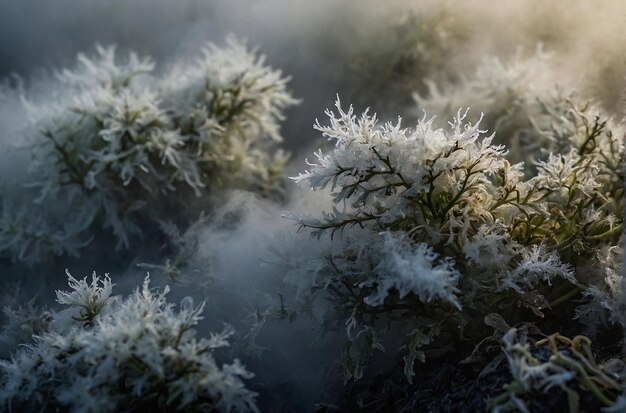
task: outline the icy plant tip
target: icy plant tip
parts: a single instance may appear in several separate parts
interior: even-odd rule
[[[94,317],[98,315],[107,304],[111,296],[113,285],[109,276],[106,273],[103,278],[98,277],[95,272],[92,275],[91,283],[87,283],[87,276],[80,280],[75,279],[70,273],[68,269],[65,269],[68,279],[68,284],[71,289],[69,292],[57,290],[56,293],[58,303],[74,307],[80,308],[79,316],[73,316],[75,320],[83,322],[90,325]]]

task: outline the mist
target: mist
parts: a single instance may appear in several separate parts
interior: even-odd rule
[[[299,225],[289,213],[318,215],[334,206],[333,184],[317,192],[291,179],[312,166],[318,147],[330,154],[339,143],[329,141],[312,125],[328,123],[324,110],[333,108],[337,96],[359,116],[368,107],[382,122],[402,119],[404,128],[414,125],[424,114],[413,95],[428,96],[428,81],[453,89],[474,76],[488,58],[508,62],[516,56],[531,57],[539,48],[551,56],[541,77],[526,82],[569,90],[595,106],[619,126],[623,120],[626,79],[626,4],[616,1],[500,1],[374,1],[237,0],[35,1],[0,0],[0,203],[8,210],[28,216],[44,215],[57,235],[64,223],[81,220],[73,207],[82,198],[57,198],[36,204],[31,183],[35,180],[31,150],[39,131],[31,123],[30,103],[58,105],[66,92],[57,80],[63,69],[75,67],[78,53],[94,56],[96,45],[115,45],[117,56],[127,56],[129,52],[151,57],[155,64],[154,79],[162,79],[175,65],[192,66],[208,43],[223,45],[229,35],[243,40],[248,47],[266,57],[264,63],[288,78],[287,89],[299,102],[284,109],[280,123],[281,140],[275,147],[289,152],[289,159],[280,173],[281,189],[269,195],[255,189],[226,188],[189,203],[188,210],[167,204],[167,230],[154,225],[133,238],[127,248],[116,248],[116,237],[96,218],[74,253],[61,253],[32,264],[0,247],[0,305],[13,308],[35,297],[38,308],[56,309],[55,290],[67,290],[66,268],[77,278],[109,273],[117,295],[126,296],[139,287],[148,272],[154,286],[171,285],[170,300],[175,303],[190,295],[195,303],[206,302],[203,319],[196,327],[199,338],[222,329],[225,323],[234,327],[235,338],[225,354],[240,360],[255,376],[246,383],[257,393],[258,410],[290,412],[349,411],[352,405],[367,409],[366,399],[374,394],[380,381],[397,379],[394,364],[403,359],[396,347],[406,349],[397,337],[383,338],[388,351],[375,355],[366,375],[380,367],[383,378],[345,387],[341,364],[347,320],[324,321],[333,314],[333,300],[309,291],[325,290],[322,274],[329,269],[325,259],[359,237],[373,243],[377,234],[363,235],[353,228],[317,238]],[[0,338],[7,348],[25,339],[23,335],[17,338]],[[479,101],[472,114],[489,110]],[[389,328],[406,336],[407,326]],[[177,191],[167,196],[183,199],[185,192]],[[177,231],[177,241],[168,237]]]

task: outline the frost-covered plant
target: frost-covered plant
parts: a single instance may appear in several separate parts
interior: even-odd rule
[[[150,289],[148,276],[142,286],[125,299],[110,298],[112,284],[108,277],[102,278],[94,275],[90,284],[85,279],[77,280],[68,274],[70,292],[57,291],[58,302],[71,307],[55,314],[49,330],[35,337],[35,342],[18,348],[9,360],[0,360],[0,407],[4,410],[60,410],[74,412],[187,411],[209,411],[234,412],[257,411],[254,393],[248,390],[242,380],[253,376],[236,360],[231,364],[218,365],[213,355],[214,350],[228,345],[228,338],[234,333],[230,327],[219,333],[212,333],[209,338],[196,339],[193,327],[201,318],[203,305],[194,306],[190,298],[183,299],[178,310],[166,300],[168,287],[161,291]]]
[[[56,253],[75,250],[74,245],[59,238],[75,235],[96,222],[112,229],[120,246],[128,248],[131,236],[140,233],[147,224],[171,219],[171,211],[178,211],[175,218],[183,227],[194,221],[201,209],[209,207],[221,189],[243,189],[257,191],[267,196],[279,194],[282,186],[281,170],[286,158],[284,152],[272,150],[272,146],[281,139],[279,128],[284,109],[297,102],[286,89],[288,79],[266,65],[264,57],[237,40],[229,39],[225,48],[208,45],[197,63],[178,66],[166,75],[154,74],[155,64],[148,58],[140,58],[132,52],[124,62],[115,56],[114,48],[97,48],[97,57],[91,58],[80,54],[76,68],[63,70],[58,76],[59,90],[54,103],[32,99],[27,104],[32,123],[29,140],[33,155],[32,171],[38,179],[30,185],[40,191],[34,202],[41,204],[59,203],[66,205],[66,213],[83,217],[70,231],[55,230],[56,222],[40,224],[35,232],[26,217],[16,220],[12,208],[4,207],[1,213],[14,223],[0,226],[0,240],[18,256],[35,260],[44,251],[28,252],[33,246]]]
[[[9,357],[11,352],[21,344],[30,343],[35,335],[41,334],[48,329],[52,316],[49,310],[44,307],[38,306],[35,299],[31,300],[23,304],[6,305],[2,311],[3,317],[0,317],[0,358],[5,358]]]
[[[79,251],[91,241],[91,237],[85,234],[86,229],[90,226],[94,218],[93,210],[83,209],[76,214],[71,221],[65,220],[37,205],[22,206],[18,207],[18,203],[5,200],[0,206],[0,251],[8,252],[13,260],[31,263],[39,260],[48,254],[74,256],[79,255]]]
[[[287,158],[280,150],[271,155],[268,151],[268,146],[282,140],[279,129],[280,121],[284,119],[283,110],[297,102],[287,91],[287,79],[279,70],[273,70],[265,64],[265,57],[258,55],[256,51],[249,51],[244,44],[230,37],[225,48],[209,45],[204,49],[202,57],[193,66],[176,66],[164,80],[160,88],[164,107],[171,112],[177,127],[186,138],[186,149],[200,166],[201,176],[210,178],[210,184],[247,189],[256,189],[267,194],[280,188],[282,167]]]
[[[377,336],[391,324],[401,325],[415,336],[410,345],[405,368],[408,379],[412,376],[412,364],[419,347],[429,344],[441,330],[460,330],[472,315],[501,311],[512,322],[520,317],[517,306],[525,306],[542,318],[543,311],[570,299],[582,291],[605,290],[606,276],[598,264],[599,250],[616,246],[620,235],[623,187],[619,167],[624,147],[598,116],[591,124],[582,112],[572,112],[571,134],[567,136],[567,151],[547,154],[547,160],[538,161],[534,172],[507,161],[505,146],[492,144],[493,135],[487,135],[478,125],[465,122],[467,112],[459,111],[447,129],[435,129],[434,118],[423,117],[413,129],[402,129],[400,121],[379,126],[374,115],[354,116],[352,108],[344,112],[337,100],[338,115],[328,110],[329,127],[316,122],[316,128],[337,144],[330,155],[318,150],[310,170],[292,179],[317,191],[329,187],[333,198],[332,212],[323,212],[321,217],[287,214],[315,236],[331,235],[327,267],[320,268],[310,284],[311,290],[324,289],[334,302],[336,320],[345,320],[350,340],[363,335],[361,352],[383,347]],[[593,271],[581,270],[592,261]],[[567,118],[555,120],[566,124]],[[519,305],[509,306],[511,300]]]
[[[509,61],[503,61],[497,57],[485,58],[472,75],[462,74],[457,82],[436,81],[432,79],[426,80],[427,90],[414,93],[414,98],[420,111],[437,114],[444,120],[450,118],[459,107],[468,107],[479,108],[484,114],[483,126],[497,133],[497,139],[508,146],[515,161],[526,160],[539,149],[547,149],[543,141],[540,137],[541,127],[549,125],[549,119],[545,119],[548,123],[537,126],[538,117],[546,111],[567,109],[567,98],[555,86],[556,80],[552,78],[550,55],[539,48],[533,56],[525,58],[519,50]]]
[[[427,81],[428,91],[413,94],[419,110],[437,114],[444,120],[453,116],[458,107],[469,107],[480,108],[484,115],[483,126],[496,133],[498,143],[506,144],[510,151],[510,161],[524,161],[526,169],[532,169],[535,161],[545,160],[548,154],[556,152],[566,152],[575,140],[577,148],[582,145],[581,139],[587,139],[592,135],[612,134],[621,128],[598,107],[568,88],[569,84],[558,84],[568,80],[555,78],[551,56],[539,47],[534,55],[525,58],[520,50],[506,62],[496,57],[484,59],[471,77],[461,76],[458,82],[443,82]],[[613,140],[619,140],[619,135],[600,140],[605,144]],[[610,152],[605,146],[604,151],[608,156]]]
[[[91,324],[93,319],[98,315],[107,304],[111,297],[113,285],[108,274],[101,280],[94,272],[91,283],[86,282],[86,278],[79,280],[72,277],[68,270],[65,271],[68,277],[68,284],[73,291],[68,292],[56,290],[57,303],[79,308],[79,316],[74,318],[76,321],[80,321],[86,324]]]
[[[458,82],[438,83],[430,79],[426,80],[427,88],[427,93],[415,93],[414,98],[419,108],[444,115],[452,115],[457,107],[465,107],[472,103],[479,106],[491,116],[488,120],[495,124],[502,123],[505,117],[524,109],[523,104],[532,102],[535,98],[551,94],[551,88],[554,84],[553,74],[550,70],[551,55],[543,51],[543,47],[538,47],[534,55],[526,58],[519,49],[510,59],[503,61],[497,57],[484,58],[471,76],[462,75]]]
[[[170,251],[162,263],[145,262],[136,264],[138,267],[146,269],[153,273],[165,276],[168,283],[175,283],[189,287],[200,288],[206,291],[212,287],[215,281],[213,271],[214,258],[213,254],[199,254],[200,248],[203,241],[202,237],[207,231],[209,218],[201,214],[198,220],[192,224],[182,233],[179,227],[172,222],[160,222],[161,230],[167,237],[170,247]]]
[[[355,83],[354,98],[366,102],[376,99],[378,106],[388,108],[398,108],[405,107],[409,100],[411,91],[424,89],[423,78],[445,79],[450,73],[448,65],[451,57],[460,44],[466,29],[463,24],[461,16],[439,6],[430,11],[427,6],[422,10],[403,10],[400,17],[393,13],[392,19],[378,19],[386,22],[379,28],[372,28],[368,34],[369,40],[362,49],[357,51],[355,57],[351,59],[349,80]]]
[[[376,117],[365,114],[357,120],[351,109],[347,112],[342,111],[338,100],[339,118],[327,111],[332,124],[328,127],[317,124],[316,128],[330,139],[336,140],[336,149],[332,155],[325,155],[320,151],[316,153],[317,160],[312,169],[294,178],[297,183],[308,183],[312,189],[323,189],[331,183],[335,204],[345,203],[352,208],[344,212],[334,208],[332,213],[325,213],[322,220],[306,217],[300,219],[303,225],[314,229],[317,236],[327,229],[335,231],[347,226],[369,222],[381,229],[397,229],[417,227],[428,221],[439,222],[439,231],[423,231],[423,239],[431,239],[437,242],[454,237],[464,230],[455,217],[464,213],[474,212],[471,217],[481,223],[483,212],[476,198],[486,190],[490,182],[487,175],[505,167],[504,147],[491,145],[491,137],[486,137],[477,125],[463,128],[464,113],[459,112],[452,125],[452,131],[449,136],[442,130],[433,129],[433,118],[420,120],[414,131],[402,129],[400,123],[387,123],[378,129]],[[407,214],[405,209],[410,209],[413,214]]]
[[[598,404],[610,407],[605,411],[616,411],[609,408],[615,406],[623,385],[615,370],[622,363],[615,358],[603,364],[598,365],[591,349],[591,341],[586,336],[577,336],[571,339],[556,333],[531,345],[525,331],[512,328],[502,337],[503,351],[506,356],[512,381],[504,385],[504,392],[489,401],[491,411],[495,413],[511,411],[530,413],[533,397],[552,394],[557,388],[566,394],[568,408],[571,413],[580,411],[581,398],[580,393],[587,391],[596,399]]]

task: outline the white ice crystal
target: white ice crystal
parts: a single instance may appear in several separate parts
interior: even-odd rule
[[[556,252],[547,252],[544,246],[540,245],[536,245],[522,250],[522,257],[518,265],[504,277],[504,286],[520,291],[525,290],[529,291],[540,282],[544,282],[550,285],[555,277],[563,278],[573,284],[577,284],[578,282],[575,277],[574,269],[570,264],[562,263]]]
[[[384,233],[382,245],[377,246],[382,256],[374,271],[377,276],[376,281],[370,280],[362,282],[361,286],[376,286],[375,291],[363,300],[368,304],[376,306],[382,304],[392,289],[396,291],[401,299],[411,292],[425,302],[430,302],[436,299],[446,300],[458,307],[460,306],[454,294],[459,292],[455,285],[460,275],[449,259],[442,259],[425,243],[415,244],[403,233]]]

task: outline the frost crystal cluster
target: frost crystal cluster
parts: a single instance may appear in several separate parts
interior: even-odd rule
[[[150,289],[148,276],[142,286],[125,299],[111,297],[112,285],[108,276],[102,278],[94,274],[91,281],[74,279],[68,272],[70,292],[57,291],[57,301],[70,307],[54,314],[49,328],[34,337],[34,343],[20,347],[10,360],[0,360],[0,410],[15,411],[121,412],[154,411],[242,412],[256,411],[255,394],[246,388],[243,380],[253,376],[236,360],[231,364],[219,365],[213,355],[215,350],[229,345],[228,338],[234,333],[228,326],[222,333],[212,333],[209,338],[196,339],[193,327],[201,318],[203,305],[194,306],[190,298],[184,298],[178,309],[167,301],[168,287],[161,291]]]
[[[425,358],[421,348],[439,337],[453,339],[471,320],[471,315],[497,311],[508,320],[518,320],[524,307],[538,316],[582,292],[605,304],[604,310],[586,300],[577,312],[579,316],[593,310],[602,313],[615,297],[615,266],[607,265],[605,251],[618,249],[622,209],[623,186],[620,167],[623,151],[622,128],[588,107],[578,108],[572,101],[566,114],[553,113],[550,140],[562,151],[550,152],[528,169],[522,163],[510,164],[505,146],[493,144],[494,135],[467,121],[467,110],[459,110],[447,128],[435,128],[434,119],[424,116],[413,129],[402,129],[400,122],[378,125],[376,116],[354,114],[351,108],[345,112],[337,100],[337,113],[327,111],[331,124],[314,126],[336,144],[332,153],[317,152],[309,170],[292,179],[315,190],[330,189],[333,205],[320,216],[286,214],[319,239],[327,233],[332,238],[326,266],[320,267],[308,288],[327,292],[336,311],[328,320],[344,320],[348,330],[348,377],[358,378],[373,349],[383,349],[381,334],[396,327],[407,333],[405,374],[411,381],[414,360]],[[358,347],[357,356],[349,349]],[[547,135],[549,130],[535,131]]]
[[[282,186],[280,173],[286,157],[281,151],[272,151],[272,145],[281,140],[279,129],[284,109],[296,103],[286,88],[287,77],[265,65],[264,58],[234,39],[229,39],[224,48],[209,44],[196,62],[178,65],[167,74],[155,74],[155,64],[148,58],[140,58],[132,52],[126,60],[116,58],[114,48],[98,48],[95,58],[79,55],[77,67],[60,72],[54,101],[28,100],[26,105],[32,120],[28,142],[32,149],[34,182],[28,185],[38,190],[33,203],[42,205],[65,204],[62,215],[75,217],[71,224],[61,225],[51,213],[24,217],[12,209],[27,209],[5,202],[0,218],[0,247],[20,259],[34,261],[48,253],[76,253],[89,239],[76,239],[95,223],[112,230],[120,247],[128,247],[132,236],[141,233],[149,224],[154,225],[176,210],[178,219],[193,221],[201,209],[209,205],[220,189],[235,188],[258,191],[266,196],[277,195]]]

